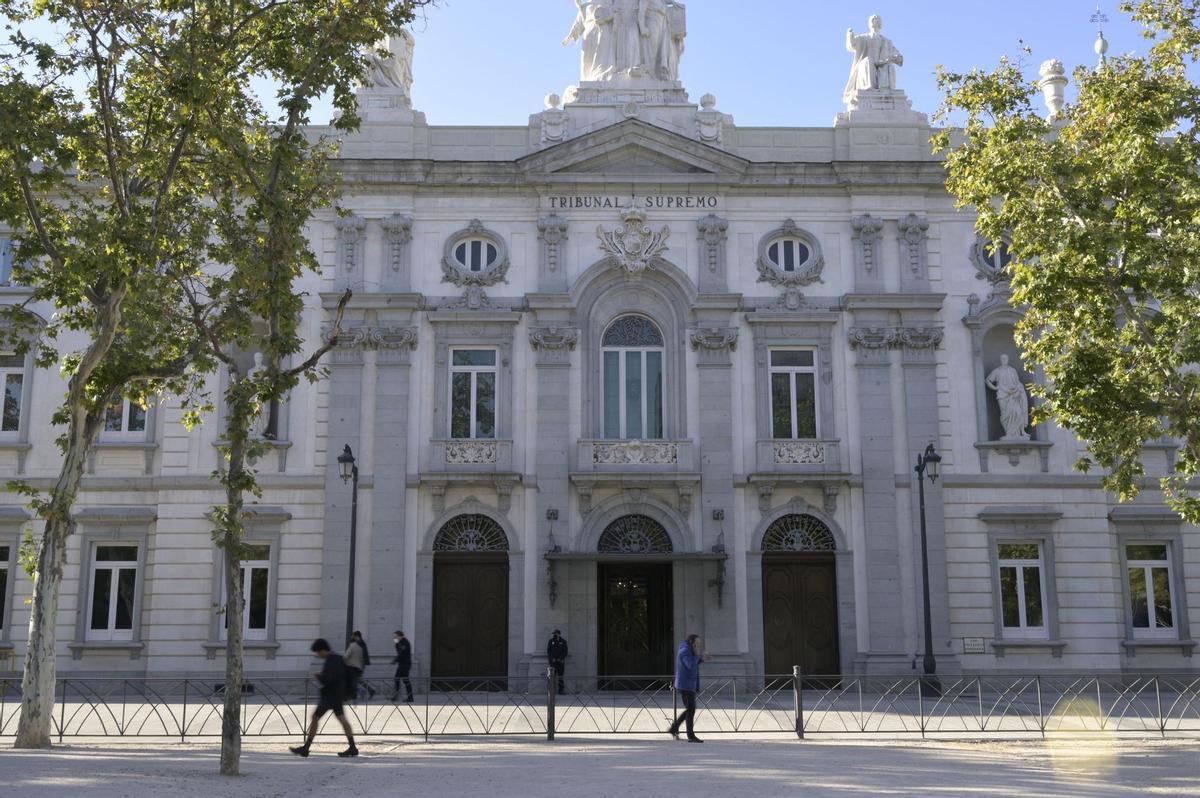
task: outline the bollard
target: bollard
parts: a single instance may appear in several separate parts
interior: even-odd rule
[[[793,666],[793,686],[795,717],[795,728],[798,739],[804,740],[803,696],[801,666]]]
[[[555,740],[555,723],[556,701],[557,672],[553,666],[547,668],[546,674],[547,686],[547,740],[551,741]]]

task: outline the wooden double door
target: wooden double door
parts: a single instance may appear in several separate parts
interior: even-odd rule
[[[433,679],[444,678],[448,689],[469,688],[476,679],[483,688],[504,689],[508,669],[509,561],[506,553],[473,554],[439,553],[434,557],[431,671]]]
[[[791,675],[793,666],[800,665],[804,674],[833,675],[840,673],[836,578],[835,560],[832,554],[764,554],[762,559],[763,611],[763,626],[766,675]]]
[[[668,563],[599,563],[598,568],[598,672],[601,687],[612,689],[637,689],[644,680],[615,677],[646,676],[660,676],[672,673],[674,648],[673,629],[673,592],[672,565]]]

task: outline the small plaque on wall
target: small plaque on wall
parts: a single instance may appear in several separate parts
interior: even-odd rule
[[[963,645],[963,654],[982,654],[986,653],[985,642],[985,638],[979,637],[965,637],[962,639]]]

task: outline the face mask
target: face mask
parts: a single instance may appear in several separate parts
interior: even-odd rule
[[[400,642],[400,638],[399,637],[395,637],[394,639],[393,637],[393,642],[396,643]]]

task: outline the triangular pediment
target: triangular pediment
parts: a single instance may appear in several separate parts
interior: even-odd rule
[[[655,175],[733,176],[742,174],[748,165],[746,160],[719,149],[637,120],[628,120],[587,134],[523,158],[520,163],[528,175],[589,175],[634,176],[643,179]]]

